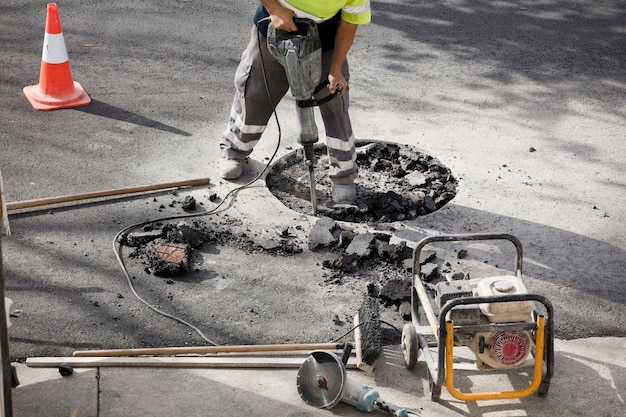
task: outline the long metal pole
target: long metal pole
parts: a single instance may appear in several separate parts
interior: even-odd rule
[[[7,321],[7,315],[5,305],[5,292],[4,277],[2,263],[2,238],[0,235],[0,354],[2,361],[2,386],[3,398],[2,417],[13,417],[12,384],[12,375],[11,360],[9,348],[9,341]]]

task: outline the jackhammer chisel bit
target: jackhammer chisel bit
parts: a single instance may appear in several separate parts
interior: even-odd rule
[[[316,158],[314,146],[318,141],[318,133],[314,118],[313,107],[307,107],[297,106],[298,118],[300,130],[298,139],[298,143],[303,146],[305,164],[308,168],[310,189],[310,195],[313,215],[317,215],[317,208],[316,185],[314,169],[316,162]],[[339,94],[344,87],[340,84],[336,84],[336,91],[332,96]]]
[[[302,145],[304,155],[304,161],[309,173],[309,178],[311,202],[313,216],[317,213],[316,183],[314,169],[317,161],[314,146],[318,141],[318,135],[317,128],[315,124],[313,109],[312,107],[297,107],[297,112],[299,124],[299,130],[298,143]]]
[[[312,208],[312,214],[315,215],[317,214],[317,201],[316,190],[315,186],[316,184],[315,180],[314,165],[311,160],[306,160],[305,162],[308,168],[309,175],[310,193],[311,202]]]

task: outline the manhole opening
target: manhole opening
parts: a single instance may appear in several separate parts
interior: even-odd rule
[[[357,162],[360,171],[356,180],[357,198],[356,206],[338,206],[333,203],[330,192],[331,182],[327,174],[329,165],[326,147],[322,145],[315,148],[318,162],[315,168],[315,173],[318,209],[318,216],[325,216],[340,221],[366,223],[384,223],[411,220],[438,210],[455,197],[458,183],[448,167],[435,158],[419,150],[415,146],[368,140],[356,141]],[[266,178],[266,184],[274,196],[287,207],[295,211],[307,214],[311,214],[310,191],[307,169],[300,151],[294,151],[281,158],[273,165]]]

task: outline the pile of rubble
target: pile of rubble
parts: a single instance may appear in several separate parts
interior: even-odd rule
[[[328,167],[328,159],[325,146],[315,149],[319,160],[315,171],[319,214],[340,221],[367,223],[384,223],[410,220],[436,211],[456,196],[457,181],[448,168],[435,158],[418,150],[414,146],[375,142],[359,141],[357,145],[357,162],[359,169],[359,174],[356,180],[357,190],[357,202],[352,206],[335,206],[330,196],[331,183],[327,175]],[[266,181],[269,190],[286,206],[295,211],[310,213],[310,188],[308,182],[308,170],[297,152],[276,163],[269,172]]]
[[[359,283],[358,288],[366,288],[367,295],[376,298],[392,312],[399,311],[404,320],[410,320],[411,285],[413,262],[413,249],[404,241],[391,243],[393,234],[386,232],[373,232],[357,233],[348,226],[341,225],[329,217],[321,217],[312,227],[306,239],[298,239],[289,227],[276,231],[276,236],[251,238],[246,232],[235,233],[222,223],[208,223],[200,220],[182,221],[175,224],[151,224],[123,236],[119,243],[135,249],[130,256],[138,259],[145,265],[144,270],[148,274],[164,277],[180,276],[194,270],[193,253],[204,245],[229,245],[247,253],[266,254],[270,256],[294,256],[306,250],[320,256],[320,264],[324,269],[322,285],[342,286],[348,283]],[[446,270],[446,265],[437,265],[435,251],[423,251],[420,261],[421,279],[428,282],[439,278]],[[297,230],[302,235],[302,227]]]
[[[120,237],[119,243],[136,249],[128,256],[132,258],[140,258],[146,266],[145,272],[158,276],[180,275],[189,272],[193,267],[191,260],[193,255],[193,251],[207,244],[234,246],[247,253],[290,254],[301,252],[302,248],[298,246],[296,242],[289,238],[269,239],[261,241],[255,241],[244,233],[236,234],[229,230],[225,226],[198,220],[189,221],[182,221],[176,224],[166,223],[157,223],[145,225],[141,230],[132,231]]]

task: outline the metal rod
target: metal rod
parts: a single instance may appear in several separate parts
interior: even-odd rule
[[[0,235],[0,353],[2,365],[2,380],[3,402],[3,417],[13,417],[12,384],[13,376],[9,346],[9,341],[7,321],[7,314],[5,304],[5,288],[2,261],[2,247],[1,245],[2,239]]]
[[[496,323],[490,324],[468,325],[455,325],[454,329],[455,333],[460,334],[468,334],[472,335],[479,332],[488,332],[509,331],[513,331],[526,330],[533,331],[537,329],[536,323],[532,322],[524,323],[515,323]]]
[[[306,162],[308,167],[309,173],[310,190],[310,194],[312,209],[312,215],[317,215],[317,201],[316,190],[315,175],[314,171],[313,162],[309,160]]]

